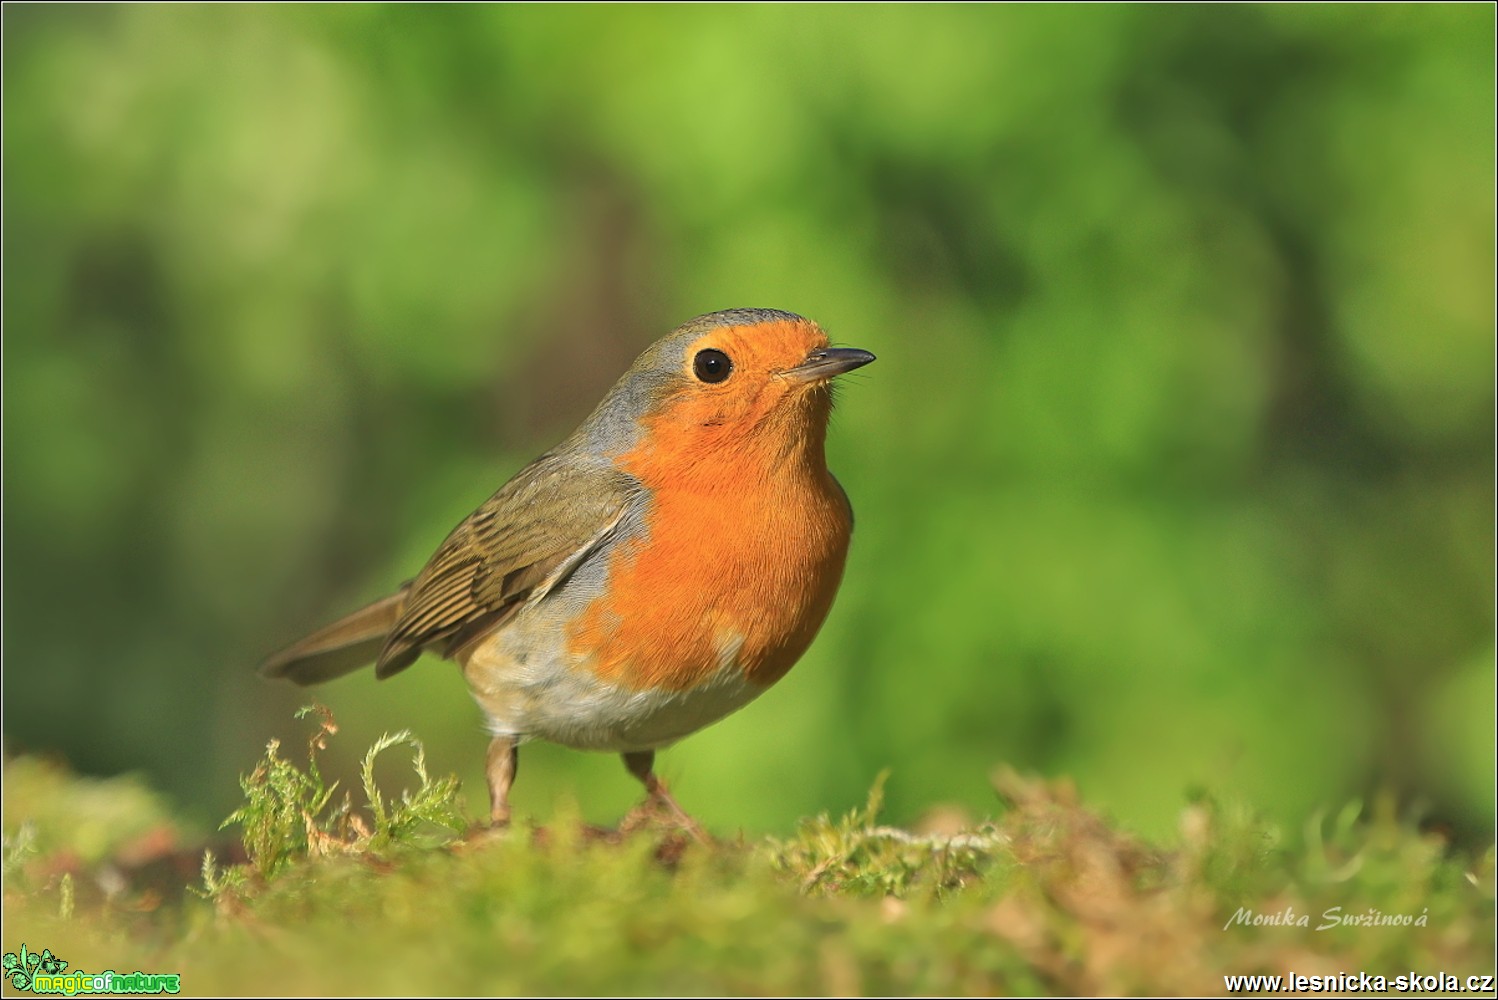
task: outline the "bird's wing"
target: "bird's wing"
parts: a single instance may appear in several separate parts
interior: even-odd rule
[[[376,662],[377,677],[387,677],[412,663],[425,647],[437,644],[449,654],[505,622],[527,599],[543,597],[614,533],[630,507],[641,495],[637,482],[625,474],[606,466],[578,465],[548,453],[521,471],[453,531],[406,590],[404,604]]]

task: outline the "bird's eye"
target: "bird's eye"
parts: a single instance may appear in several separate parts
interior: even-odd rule
[[[693,366],[696,377],[703,382],[713,384],[720,383],[727,379],[732,371],[732,362],[724,352],[716,349],[704,349],[696,354]]]

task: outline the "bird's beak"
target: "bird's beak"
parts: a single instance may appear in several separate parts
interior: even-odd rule
[[[802,363],[781,373],[783,377],[799,382],[812,383],[822,382],[839,375],[863,366],[875,360],[875,355],[865,350],[846,348],[820,348],[811,352]]]

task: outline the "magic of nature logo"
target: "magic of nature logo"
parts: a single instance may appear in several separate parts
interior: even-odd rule
[[[18,952],[6,952],[3,956],[3,976],[15,989],[40,994],[58,994],[69,996],[84,994],[136,994],[179,993],[181,974],[146,973],[142,972],[120,973],[112,970],[96,973],[67,970],[68,962],[54,955],[50,949],[44,949],[41,953],[31,952],[23,942]]]

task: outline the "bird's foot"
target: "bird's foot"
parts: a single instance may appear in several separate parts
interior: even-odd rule
[[[664,827],[682,831],[698,843],[706,845],[713,843],[713,839],[704,828],[680,807],[659,782],[650,790],[646,798],[623,817],[619,826],[620,832],[627,834],[643,829]]]

